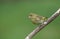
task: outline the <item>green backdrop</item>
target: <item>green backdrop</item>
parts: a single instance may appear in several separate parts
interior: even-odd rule
[[[33,30],[37,27],[36,25],[32,24],[32,23],[28,18],[29,13],[33,12],[34,13],[44,16],[49,17],[60,8],[60,0],[17,0],[19,1],[15,0],[11,1],[13,0],[2,0],[4,1],[0,1],[0,39],[25,39],[26,36]],[[36,35],[31,39],[60,39],[60,16],[58,17],[52,22],[43,29]]]

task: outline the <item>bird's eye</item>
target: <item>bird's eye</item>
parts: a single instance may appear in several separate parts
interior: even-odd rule
[[[29,18],[33,17],[31,16],[33,15],[29,15]]]
[[[30,16],[32,16],[31,14]]]

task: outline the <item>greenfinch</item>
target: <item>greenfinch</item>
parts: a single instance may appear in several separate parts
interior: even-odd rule
[[[47,20],[47,17],[41,16],[38,15],[34,13],[30,13],[28,17],[31,21],[33,24],[37,24],[38,25],[42,23]]]

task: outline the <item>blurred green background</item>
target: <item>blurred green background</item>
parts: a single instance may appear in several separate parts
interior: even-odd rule
[[[32,24],[28,18],[29,13],[31,12],[44,16],[49,17],[60,8],[60,0],[0,0],[0,39],[25,39],[25,38],[31,31],[37,27],[36,25]],[[60,39],[60,16],[58,16],[55,20],[48,25],[43,29],[36,35],[31,39]]]

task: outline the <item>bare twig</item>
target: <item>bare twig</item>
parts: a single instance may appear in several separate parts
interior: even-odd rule
[[[28,35],[25,39],[30,39],[34,36],[42,29],[51,22],[58,16],[60,15],[60,8],[49,18],[47,18],[49,19],[40,25],[36,27],[38,28],[36,28],[29,34]]]

